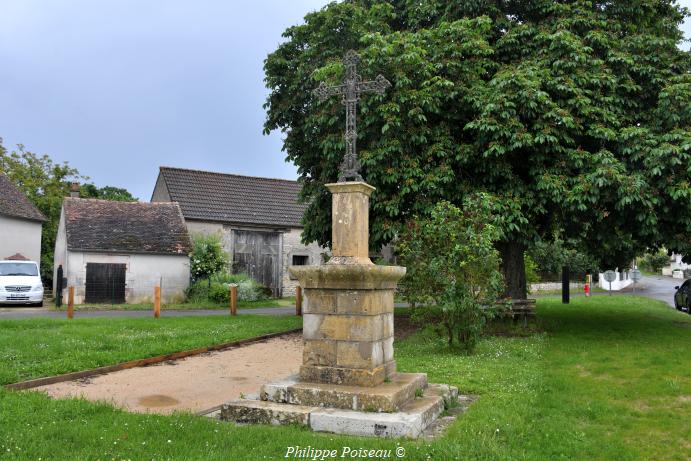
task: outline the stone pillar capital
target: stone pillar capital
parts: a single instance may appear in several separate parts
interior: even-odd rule
[[[325,186],[332,194],[341,193],[360,193],[365,194],[368,198],[372,192],[376,190],[376,188],[364,182],[341,182],[335,183],[325,184]]]

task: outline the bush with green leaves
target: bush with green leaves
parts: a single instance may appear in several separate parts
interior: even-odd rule
[[[569,266],[570,276],[573,279],[585,279],[585,274],[589,271],[596,271],[598,267],[597,261],[585,252],[576,248],[573,243],[566,242],[557,237],[550,241],[544,240],[539,241],[532,244],[527,253],[526,258],[530,258],[536,265],[535,270],[540,279],[544,281],[552,281],[561,280],[561,274],[563,266]]]
[[[538,272],[538,268],[537,264],[534,260],[530,255],[526,254],[524,257],[525,270],[526,274],[526,281],[528,285],[535,283],[539,283],[541,279]]]
[[[491,197],[485,194],[476,194],[464,200],[462,209],[444,201],[438,203],[428,217],[411,220],[397,243],[397,250],[402,262],[407,268],[407,274],[402,281],[401,286],[404,296],[410,301],[421,307],[414,309],[417,319],[426,323],[433,321],[439,334],[448,338],[449,345],[453,346],[455,340],[465,352],[472,352],[488,320],[501,311],[499,302],[503,291],[503,281],[500,269],[500,258],[495,246],[501,235],[495,219],[491,214]]]
[[[203,279],[195,281],[187,290],[187,295],[188,301],[193,303],[208,302],[214,302],[220,304],[228,304],[229,300],[230,284],[238,284],[238,301],[255,301],[267,299],[271,297],[271,290],[251,278],[246,273],[231,274],[225,271],[221,271],[212,275],[209,279]]]
[[[192,278],[196,280],[207,278],[216,273],[226,268],[228,260],[226,254],[223,250],[219,236],[214,234],[210,235],[197,234],[192,236],[193,247],[190,256],[190,267]]]
[[[670,264],[670,258],[665,250],[661,250],[656,253],[651,253],[644,255],[640,262],[640,266],[645,270],[656,273],[661,271],[662,268]]]

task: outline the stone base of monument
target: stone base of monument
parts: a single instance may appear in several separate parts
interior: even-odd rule
[[[454,406],[458,398],[458,388],[441,384],[428,384],[426,375],[414,373],[396,373],[390,381],[374,387],[367,387],[300,382],[296,376],[280,382],[263,385],[259,400],[243,399],[229,402],[223,405],[218,416],[221,420],[257,424],[296,424],[309,427],[315,431],[364,436],[417,438],[448,408]]]
[[[369,196],[376,189],[363,182],[326,184],[332,195],[332,257],[324,266],[292,266],[289,272],[299,280],[305,296],[303,311],[303,362],[298,376],[285,381],[263,385],[259,400],[244,399],[226,403],[220,410],[220,419],[244,423],[301,424],[317,431],[366,436],[419,437],[458,397],[458,389],[445,385],[428,385],[426,373],[397,373],[394,355],[394,296],[398,281],[406,274],[403,267],[374,265],[369,257],[368,231],[369,227]]]

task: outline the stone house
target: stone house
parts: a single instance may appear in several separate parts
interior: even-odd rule
[[[307,205],[297,202],[301,186],[295,181],[245,176],[187,169],[161,167],[151,200],[153,202],[178,202],[190,234],[215,234],[219,236],[235,272],[246,272],[257,281],[270,288],[276,297],[293,295],[298,282],[288,274],[288,267],[292,265],[322,265],[325,249],[314,243],[307,245],[301,243],[302,226],[301,221]]]
[[[43,215],[13,183],[4,173],[0,172],[0,259],[7,259],[11,257],[18,259],[26,259],[34,261],[40,264],[41,258],[41,248],[42,226],[46,219]]]
[[[155,286],[160,286],[162,302],[182,302],[190,279],[189,254],[191,248],[189,236],[179,206],[175,203],[153,203],[123,202],[69,197],[64,200],[56,240],[54,263],[54,280],[57,281],[57,268],[62,265],[66,286],[75,286],[75,303],[131,303],[150,302],[153,298]],[[63,293],[63,302],[67,301],[67,289]]]

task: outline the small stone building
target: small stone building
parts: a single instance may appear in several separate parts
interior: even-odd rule
[[[302,219],[306,206],[297,201],[301,186],[295,181],[245,176],[177,168],[161,167],[151,202],[179,202],[190,234],[218,234],[232,264],[232,270],[236,272],[246,272],[253,278],[271,289],[274,297],[292,296],[298,283],[287,273],[290,265],[322,265],[324,249],[315,243],[305,245],[301,243]]]
[[[18,259],[26,259],[41,263],[41,249],[42,227],[45,217],[13,183],[4,173],[0,172],[0,259],[7,259],[11,257]]]
[[[64,200],[57,234],[54,263],[55,279],[57,281],[57,269],[61,265],[67,286],[75,286],[75,303],[131,303],[150,302],[153,298],[155,286],[160,286],[162,302],[182,302],[190,278],[189,253],[191,248],[189,236],[178,203],[153,203],[123,202],[69,197]],[[62,300],[67,301],[66,290]]]

